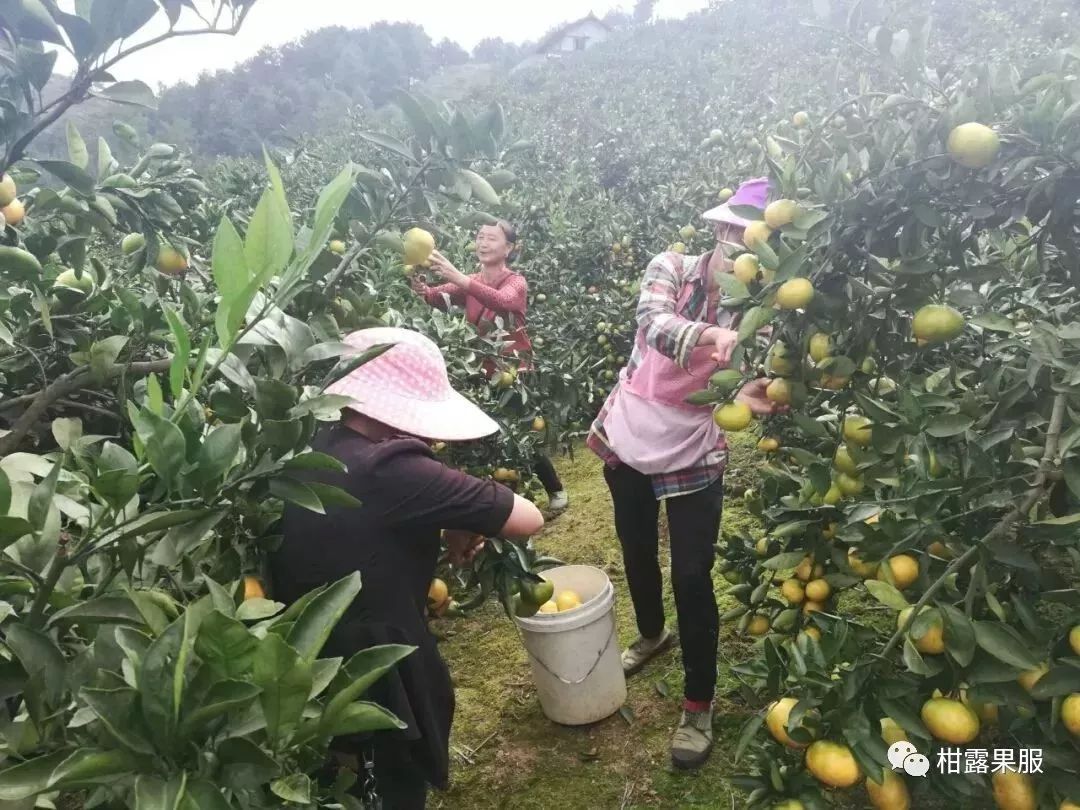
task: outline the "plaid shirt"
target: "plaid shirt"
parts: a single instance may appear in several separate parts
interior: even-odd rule
[[[731,323],[730,313],[720,310],[715,301],[710,304],[704,273],[712,256],[710,252],[701,256],[680,258],[677,254],[663,253],[653,259],[645,271],[636,315],[639,331],[626,371],[631,376],[642,360],[641,336],[646,344],[686,368],[702,333],[712,325]],[[706,488],[722,476],[727,462],[726,444],[722,438],[717,447],[692,466],[678,471],[651,475],[650,479],[657,499],[689,494]],[[612,404],[620,391],[621,382],[614,387],[592,426],[585,444],[609,466],[614,467],[622,463],[608,443],[604,425]],[[679,298],[687,283],[694,288],[684,307],[677,311]]]

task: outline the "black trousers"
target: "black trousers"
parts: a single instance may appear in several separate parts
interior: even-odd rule
[[[538,455],[534,464],[534,471],[540,481],[544,487],[545,491],[550,495],[563,490],[564,488],[552,462],[546,455]]]
[[[685,698],[692,701],[710,701],[714,696],[717,673],[718,634],[719,621],[716,597],[711,573],[722,514],[723,484],[722,478],[705,490],[665,499],[669,526],[672,588],[674,593],[685,676]],[[644,638],[656,638],[665,626],[661,573],[659,563],[659,506],[648,476],[624,464],[614,468],[605,465],[604,474],[612,496],[616,529],[622,548],[625,571],[640,633]]]

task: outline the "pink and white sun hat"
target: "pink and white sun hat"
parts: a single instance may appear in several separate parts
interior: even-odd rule
[[[327,387],[326,393],[348,396],[354,401],[348,407],[366,416],[408,434],[433,440],[456,441],[477,439],[498,431],[498,424],[451,387],[441,351],[429,338],[416,332],[397,327],[377,327],[352,332],[343,341],[353,350],[347,356],[355,356],[380,345],[391,344],[391,348]]]
[[[740,217],[731,210],[731,206],[746,205],[761,209],[765,208],[767,202],[769,189],[769,179],[764,177],[748,180],[742,183],[731,198],[726,202],[705,212],[702,216],[706,221],[731,224],[743,228],[750,224],[750,220]]]

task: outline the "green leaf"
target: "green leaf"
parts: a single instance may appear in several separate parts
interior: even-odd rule
[[[725,295],[737,299],[745,299],[750,297],[750,292],[746,285],[737,278],[732,273],[726,272],[716,272],[715,278]]]
[[[740,323],[738,333],[740,343],[745,343],[753,338],[760,329],[772,322],[776,314],[776,310],[764,307],[753,307],[745,312]]]
[[[1075,693],[1080,693],[1080,667],[1062,664],[1054,666],[1038,680],[1031,690],[1031,696],[1036,700],[1047,700],[1058,697],[1062,697]]]
[[[393,714],[382,707],[370,702],[359,701],[348,705],[345,709],[330,719],[325,729],[325,733],[331,736],[337,736],[387,730],[400,730],[408,727]]]
[[[323,470],[337,472],[345,472],[347,468],[345,464],[335,457],[316,451],[309,451],[284,462],[283,469],[288,470]]]
[[[66,125],[66,133],[69,157],[71,164],[84,171],[88,168],[89,162],[89,155],[87,147],[74,122],[69,119]]]
[[[213,245],[211,262],[214,281],[221,296],[216,315],[215,324],[220,346],[229,345],[245,315],[249,301],[241,303],[241,296],[251,279],[241,237],[229,220],[223,217],[216,232]]]
[[[734,753],[734,762],[738,762],[757,735],[764,723],[765,717],[764,713],[756,713],[750,717],[748,721],[744,724],[740,732]]]
[[[282,611],[286,605],[263,598],[247,598],[237,607],[236,618],[241,621],[257,621],[268,618]]]
[[[496,206],[500,205],[500,200],[499,196],[492,186],[480,174],[468,169],[461,169],[460,174],[468,184],[472,190],[472,194],[485,205],[490,206]]]
[[[224,740],[218,747],[217,754],[222,767],[220,782],[235,790],[247,789],[252,790],[264,788],[265,784],[280,773],[280,765],[251,740],[241,737],[235,737]]]
[[[356,508],[362,506],[362,502],[338,486],[310,481],[305,484],[316,496],[324,507],[331,506],[349,508]]]
[[[223,680],[214,684],[203,698],[198,708],[185,711],[179,734],[188,738],[202,729],[213,720],[229,713],[245,708],[256,700],[262,690],[254,684],[236,680]]]
[[[936,438],[944,438],[958,435],[969,429],[975,420],[970,417],[960,414],[942,414],[930,420],[925,431]]]
[[[78,418],[58,418],[53,420],[51,427],[53,436],[60,448],[65,451],[70,450],[77,441],[81,438],[83,431],[82,421]]]
[[[779,554],[763,562],[762,567],[768,570],[780,570],[794,568],[807,556],[805,551],[793,551]]]
[[[976,649],[976,639],[973,625],[970,619],[961,611],[950,605],[941,605],[940,609],[943,618],[944,638],[947,653],[961,666],[965,667],[971,664]]]
[[[45,171],[51,174],[79,193],[88,196],[94,194],[95,184],[94,178],[82,168],[66,161],[46,160],[33,161]]]
[[[200,624],[194,647],[196,654],[220,679],[240,679],[248,676],[252,669],[255,651],[259,642],[242,623],[217,610],[208,615]]]
[[[320,254],[324,245],[331,234],[341,208],[348,197],[356,181],[357,167],[350,163],[328,184],[321,191],[317,202],[307,250],[304,255],[303,260],[290,270],[289,279],[290,283],[295,283],[303,277]]]
[[[118,103],[137,106],[152,109],[157,109],[157,100],[153,91],[146,83],[140,80],[117,81],[105,88],[92,93],[97,97],[109,100]]]
[[[83,601],[58,611],[50,617],[49,624],[66,623],[89,624],[121,624],[139,627],[144,625],[143,617],[130,598],[123,596],[100,596]]]
[[[186,670],[192,647],[190,632],[191,613],[185,612],[154,640],[145,654],[137,676],[138,687],[143,716],[147,726],[167,739],[174,733],[178,723],[183,695]]]
[[[286,802],[301,804],[309,804],[311,800],[311,780],[306,774],[296,773],[273,781],[270,786],[271,792]]]
[[[361,587],[361,578],[359,572],[354,572],[332,584],[310,601],[298,618],[289,633],[288,640],[304,660],[313,661],[318,655],[334,627],[354,600]]]
[[[62,35],[53,17],[41,0],[16,0],[14,7],[10,3],[5,3],[3,9],[9,25],[13,23],[20,38],[30,40],[39,40],[43,42],[49,42],[63,47],[65,43]]]
[[[185,793],[186,773],[171,776],[167,781],[158,777],[141,774],[136,778],[134,793],[134,810],[178,810],[179,804]]]
[[[89,363],[93,376],[100,382],[107,378],[113,366],[127,343],[127,337],[120,335],[114,335],[92,343],[89,352]]]
[[[27,508],[27,518],[36,531],[43,529],[49,517],[50,511],[55,508],[54,499],[61,469],[61,459],[53,463],[48,475],[39,482],[32,491]]]
[[[70,754],[66,751],[59,751],[54,753],[17,764],[0,772],[0,800],[13,802],[33,797],[46,790],[55,768],[65,761]]]
[[[271,185],[262,195],[249,222],[244,243],[244,255],[247,267],[253,279],[261,286],[279,274],[286,266],[293,251],[293,233],[292,220],[279,173],[267,156],[266,165]]]
[[[85,688],[80,692],[80,696],[113,738],[119,743],[135,753],[149,755],[154,753],[154,747],[149,743],[147,730],[138,711],[139,701],[136,689],[125,687],[117,689],[107,689]]]
[[[415,651],[415,647],[403,645],[382,645],[363,650],[352,657],[345,666],[344,675],[348,683],[336,693],[326,706],[320,719],[320,729],[325,733],[331,728],[334,718],[345,711],[346,707],[366,692],[374,683],[406,657]]]
[[[102,783],[107,784],[114,782],[122,775],[135,770],[138,766],[137,760],[127,751],[82,749],[72,754],[53,771],[48,784],[50,789],[84,786]]]
[[[1040,662],[1029,650],[1023,638],[1016,630],[1000,622],[988,621],[976,621],[974,625],[976,641],[979,647],[1002,662],[1024,670],[1032,670],[1039,666]]]
[[[199,474],[204,482],[213,482],[228,472],[237,457],[240,449],[242,434],[242,425],[239,423],[218,425],[207,435],[200,450],[198,466]]]
[[[180,810],[230,810],[231,806],[223,794],[224,788],[205,780],[189,782],[186,789],[184,799]]]
[[[971,317],[968,321],[969,324],[981,327],[988,331],[1002,332],[1011,334],[1017,332],[1014,324],[1006,317],[998,313],[985,313]]]
[[[887,606],[896,610],[902,610],[910,605],[901,592],[892,585],[883,581],[874,579],[870,579],[865,582],[866,590],[879,602]]]
[[[145,441],[147,460],[166,485],[170,489],[185,461],[186,443],[183,433],[177,425],[145,409],[141,412],[153,427],[153,432]]]
[[[160,302],[174,339],[174,354],[169,370],[170,390],[174,399],[179,400],[182,394],[191,353],[191,346],[190,337],[183,322],[173,309],[164,302]]]
[[[254,658],[252,679],[262,690],[259,698],[266,721],[266,732],[272,746],[289,737],[299,723],[311,689],[313,677],[311,660],[304,660],[293,647],[276,634],[269,634],[259,642]]]
[[[277,477],[270,480],[269,489],[271,494],[284,500],[296,504],[319,514],[325,514],[325,510],[320,499],[309,485],[288,477]]]
[[[99,183],[114,172],[117,164],[108,143],[103,137],[98,137],[98,155],[97,159],[98,175],[97,179]]]
[[[1080,513],[1076,513],[1070,515],[1042,520],[1034,522],[1032,525],[1046,525],[1053,526],[1070,525],[1074,523],[1080,522]]]
[[[149,411],[159,417],[164,416],[164,395],[160,383],[156,374],[151,374],[146,379],[147,395],[145,407]]]
[[[355,134],[365,140],[383,149],[394,153],[412,163],[416,163],[416,159],[409,148],[403,143],[396,139],[378,132],[359,132]]]

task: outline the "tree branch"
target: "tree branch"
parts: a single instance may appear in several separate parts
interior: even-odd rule
[[[921,610],[952,575],[961,569],[981,548],[1003,536],[1022,516],[1027,514],[1045,495],[1047,482],[1051,480],[1066,412],[1066,394],[1055,395],[1043,453],[1035,480],[1020,503],[1015,506],[985,535],[948,566],[945,571],[926,591],[916,604],[907,620],[896,631],[880,654],[881,659],[887,657],[906,634]]]
[[[0,458],[16,450],[22,441],[34,426],[54,404],[80,389],[88,387],[96,383],[89,368],[79,368],[60,377],[36,394],[28,408],[19,417],[8,434],[0,438]],[[142,361],[125,364],[113,364],[106,373],[106,379],[111,379],[129,370],[140,376],[167,371],[173,361],[169,358],[151,361]]]

